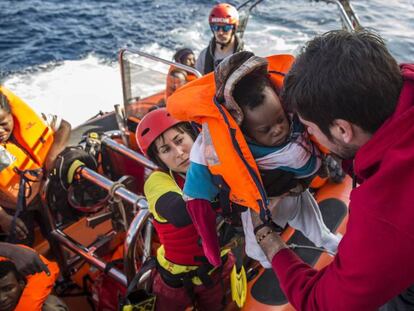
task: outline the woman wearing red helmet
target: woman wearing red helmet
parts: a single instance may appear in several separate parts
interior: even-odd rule
[[[209,15],[209,23],[213,36],[209,44],[205,49],[201,51],[196,63],[196,68],[200,73],[205,74],[214,71],[215,67],[219,64],[221,60],[230,55],[243,50],[243,41],[235,34],[239,23],[239,15],[237,9],[232,5],[225,3],[220,3],[213,7]]]
[[[160,169],[149,176],[144,185],[144,192],[149,204],[150,210],[154,218],[154,226],[158,234],[161,244],[157,252],[157,268],[153,283],[153,292],[157,297],[156,310],[183,310],[192,305],[196,306],[198,310],[223,310],[222,302],[229,280],[230,272],[234,262],[233,256],[227,251],[222,252],[222,266],[214,271],[205,257],[199,236],[186,209],[186,204],[182,196],[182,189],[186,172],[189,166],[189,156],[196,134],[189,123],[179,121],[173,118],[164,107],[147,113],[138,126],[136,133],[137,142],[141,150],[147,157],[158,165]]]

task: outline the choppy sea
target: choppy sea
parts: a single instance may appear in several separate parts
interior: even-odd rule
[[[135,48],[170,60],[175,49],[186,46],[192,48],[197,54],[208,42],[211,36],[207,21],[208,12],[217,1],[197,0],[24,0],[0,0],[0,82],[10,88],[39,111],[59,114],[76,126],[99,111],[111,111],[114,105],[122,102],[121,82],[117,58],[118,51],[124,47]],[[249,49],[262,56],[274,53],[296,53],[303,44],[314,36],[341,26],[336,5],[320,1],[298,0],[264,0],[252,13],[244,38]],[[352,4],[363,26],[370,28],[382,35],[395,58],[401,62],[414,62],[414,0],[353,0]],[[228,1],[238,6],[244,1]]]

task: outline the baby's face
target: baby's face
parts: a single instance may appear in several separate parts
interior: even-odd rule
[[[243,125],[245,134],[256,142],[261,145],[270,147],[277,146],[285,142],[290,132],[290,124],[279,99],[277,95],[272,88],[267,86],[263,91],[264,99],[263,103],[251,110],[249,108],[243,109],[245,119]]]

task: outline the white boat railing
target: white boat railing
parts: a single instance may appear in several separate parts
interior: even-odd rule
[[[348,31],[352,31],[359,30],[363,28],[358,17],[355,12],[349,0],[321,0],[327,3],[329,3],[336,4],[339,10],[340,16],[343,23],[345,27]]]

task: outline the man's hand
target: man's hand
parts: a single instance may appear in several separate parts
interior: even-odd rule
[[[273,231],[270,226],[265,226],[256,231],[256,238],[259,244],[269,261],[272,262],[273,257],[282,249],[287,247],[287,246],[278,233]],[[256,228],[263,223],[258,214],[251,209],[251,216],[252,220],[253,228]]]
[[[21,246],[8,243],[0,242],[0,256],[8,258],[16,265],[18,271],[26,275],[44,272],[50,277],[50,272],[47,266],[43,262],[39,256],[39,254],[32,249]]]
[[[13,216],[9,215],[4,209],[0,208],[0,226],[3,231],[9,235],[11,234],[12,226]],[[22,240],[26,239],[29,233],[27,228],[21,219],[17,218],[16,220],[16,224],[15,228],[16,232],[16,235],[18,239]]]

